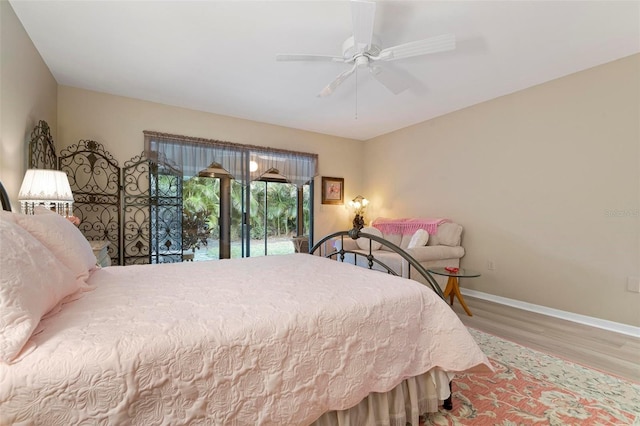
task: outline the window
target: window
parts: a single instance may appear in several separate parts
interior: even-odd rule
[[[145,131],[145,152],[148,158],[160,164],[166,164],[182,172],[181,191],[183,200],[180,224],[174,224],[181,229],[183,258],[187,260],[202,260],[293,253],[295,249],[291,240],[294,236],[307,235],[312,242],[313,199],[313,181],[317,168],[317,154],[312,154],[156,133]]]

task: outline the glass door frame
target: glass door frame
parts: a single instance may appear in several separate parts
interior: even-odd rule
[[[242,233],[242,257],[251,257],[250,244],[251,246],[250,201],[251,182],[242,188],[244,193],[242,211],[243,218]],[[297,196],[296,199],[297,204],[296,231],[297,236],[302,236],[304,229],[304,207],[303,203],[304,199],[304,187],[296,187]],[[313,243],[314,214],[314,180],[312,179],[304,185],[309,187],[309,222],[308,226],[309,232],[309,246],[311,247]],[[270,182],[285,183],[292,184],[285,179],[259,179],[258,182],[265,182],[266,186]],[[265,210],[267,207],[267,189],[265,186]],[[267,246],[267,239],[265,235],[265,255],[268,255]],[[266,223],[265,225],[265,232],[266,234]]]

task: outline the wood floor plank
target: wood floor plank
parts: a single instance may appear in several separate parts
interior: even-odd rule
[[[465,300],[474,316],[469,318],[456,300],[453,309],[465,325],[558,357],[616,376],[640,383],[640,339],[630,336],[601,329],[484,300],[465,296]]]

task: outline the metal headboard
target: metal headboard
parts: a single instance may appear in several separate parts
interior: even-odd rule
[[[3,210],[8,211],[12,211],[9,197],[4,187],[0,181],[0,200],[2,207]]]

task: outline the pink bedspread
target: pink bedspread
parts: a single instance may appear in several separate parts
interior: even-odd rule
[[[402,218],[398,219],[378,218],[372,222],[372,226],[378,229],[385,234],[396,234],[407,235],[415,233],[419,229],[425,229],[430,234],[436,234],[438,225],[449,221],[448,219],[440,218]]]
[[[89,281],[97,288],[63,307],[61,311],[42,322],[42,331],[31,338],[25,351],[13,365],[0,364],[0,424],[32,423],[52,425],[91,424],[159,424],[172,425],[191,424],[282,425],[309,424],[326,411],[350,408],[371,392],[386,392],[405,379],[438,367],[451,372],[488,369],[490,364],[450,307],[430,290],[416,282],[305,254],[192,263],[111,267],[95,271]]]

